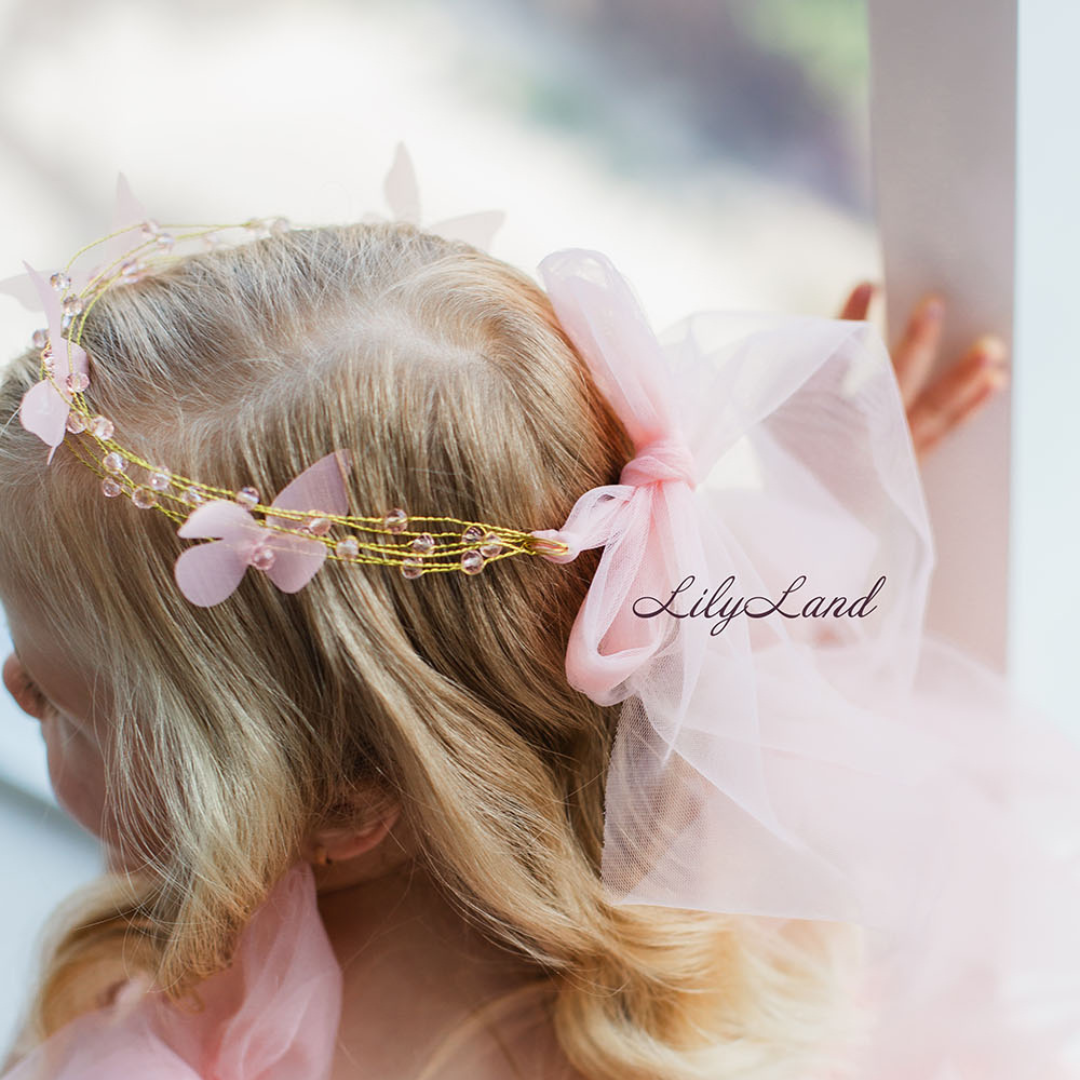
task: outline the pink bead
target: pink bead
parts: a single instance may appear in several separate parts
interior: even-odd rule
[[[105,455],[102,461],[103,466],[109,473],[121,473],[125,471],[127,466],[126,460],[117,451],[112,451]]]
[[[400,508],[394,508],[384,517],[384,527],[394,534],[399,533],[404,530],[408,523],[408,518],[406,512]]]
[[[461,567],[464,572],[468,574],[474,574],[478,573],[483,569],[484,563],[484,559],[478,550],[471,550],[463,553],[461,557]]]
[[[359,553],[359,543],[354,537],[347,537],[338,541],[335,547],[335,553],[339,558],[346,559],[355,559]]]
[[[151,476],[149,481],[151,488],[157,491],[164,491],[169,488],[171,480],[169,474],[163,471],[156,471]]]
[[[479,549],[480,553],[486,558],[493,558],[502,552],[502,545],[499,536],[492,532],[488,532],[484,538],[484,543]]]
[[[103,479],[101,485],[101,489],[104,495],[108,497],[116,497],[122,492],[122,485],[114,477],[108,476]]]
[[[408,557],[401,562],[401,573],[405,578],[412,579],[422,575],[424,567],[423,560],[413,557]]]
[[[50,283],[55,290],[60,291],[64,291],[71,287],[71,279],[67,274],[61,271],[57,271],[50,276]]]
[[[153,507],[157,501],[157,495],[151,490],[144,487],[137,487],[133,493],[132,500],[136,506],[143,509]]]
[[[318,536],[322,536],[329,532],[332,526],[331,522],[328,518],[322,517],[318,517],[310,520],[306,526],[306,530],[313,535]]]
[[[86,422],[83,416],[75,411],[70,411],[65,425],[68,432],[75,434],[80,434],[86,429]]]
[[[483,537],[483,531],[477,526],[473,525],[468,527],[462,534],[462,541],[467,544],[474,544],[479,542]]]
[[[272,567],[276,558],[274,550],[266,544],[262,543],[254,547],[249,557],[249,563],[255,568],[262,571],[266,571]]]
[[[96,437],[103,440],[111,439],[115,431],[113,423],[105,417],[101,415],[97,415],[90,421],[90,429],[92,434]]]
[[[184,492],[182,497],[184,502],[194,506],[200,505],[204,502],[204,498],[201,492],[194,486],[189,486]]]
[[[436,546],[434,538],[430,533],[424,533],[414,539],[410,546],[411,550],[419,554],[430,554]]]
[[[246,508],[250,509],[259,503],[260,496],[258,490],[253,487],[248,486],[241,489],[235,494],[235,501]]]
[[[88,388],[90,381],[88,375],[83,372],[76,371],[70,373],[67,377],[66,382],[68,390],[72,392],[82,392]]]
[[[46,330],[42,329],[38,329],[33,332],[32,339],[32,343],[33,347],[40,350],[45,348],[48,343],[48,334]]]

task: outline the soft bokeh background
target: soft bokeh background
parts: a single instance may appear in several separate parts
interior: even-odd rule
[[[425,222],[477,210],[501,208],[508,214],[491,252],[531,271],[554,248],[580,246],[603,249],[630,279],[657,329],[695,308],[749,307],[831,315],[859,277],[878,275],[880,264],[869,198],[866,26],[862,0],[471,0],[233,0],[96,0],[0,0],[0,278],[20,272],[22,259],[49,268],[109,227],[117,170],[125,171],[138,197],[159,220],[227,222],[280,214],[300,224],[356,219],[371,211],[387,212],[381,188],[397,142],[404,139],[417,169]],[[44,916],[62,896],[100,869],[98,848],[51,804],[39,734],[4,694],[0,706],[0,834],[4,876],[0,899],[0,1039],[12,1029]],[[40,319],[0,295],[0,358],[23,348]]]

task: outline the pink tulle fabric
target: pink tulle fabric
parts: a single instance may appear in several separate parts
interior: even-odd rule
[[[283,876],[242,934],[232,966],[200,984],[198,994],[204,1007],[197,1012],[183,1010],[167,1002],[159,992],[121,994],[112,1005],[76,1018],[8,1071],[3,1080],[256,1080],[324,1080],[330,1073],[341,1010],[342,974],[318,912],[314,876],[310,865],[300,861]]]
[[[1080,1059],[1071,1058],[1080,1028],[1080,745],[1012,695],[1006,682],[950,644],[923,633],[924,609],[935,553],[905,413],[885,344],[869,322],[721,311],[692,314],[658,337],[651,330],[631,286],[599,252],[571,248],[550,254],[539,266],[557,315],[638,449],[616,483],[581,494],[563,527],[535,533],[571,545],[556,563],[603,544],[599,565],[570,635],[565,671],[571,684],[603,705],[623,702],[606,794],[603,877],[616,901],[785,918],[857,922],[867,929],[865,997],[877,1007],[875,1032],[856,1053],[856,1077],[872,1080],[1017,1080],[1080,1075]],[[845,598],[842,615],[820,613],[836,597]]]

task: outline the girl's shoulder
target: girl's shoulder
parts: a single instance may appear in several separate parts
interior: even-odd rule
[[[583,1080],[582,1075],[572,1067],[559,1045],[554,1032],[552,1008],[557,989],[548,979],[530,982],[482,1003],[439,1044],[415,1076],[415,1080]]]

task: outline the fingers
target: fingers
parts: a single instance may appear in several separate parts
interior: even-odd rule
[[[872,282],[864,281],[855,287],[849,295],[838,317],[842,319],[859,320],[865,320],[868,314],[869,306],[876,288]]]
[[[921,459],[951,431],[959,427],[984,406],[1008,382],[1007,351],[1004,341],[993,335],[985,335],[977,340],[965,355],[932,385],[921,393],[908,411],[908,419],[916,454]]]
[[[940,344],[944,304],[940,297],[931,294],[924,297],[909,320],[903,336],[893,352],[892,359],[905,408],[910,407],[923,390],[935,361]]]

